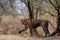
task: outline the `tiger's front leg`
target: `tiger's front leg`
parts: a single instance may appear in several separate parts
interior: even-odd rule
[[[32,37],[33,35],[33,27],[31,26],[29,26],[29,30]]]
[[[39,33],[37,32],[36,28],[33,28],[33,35],[38,36],[36,37],[40,37]]]

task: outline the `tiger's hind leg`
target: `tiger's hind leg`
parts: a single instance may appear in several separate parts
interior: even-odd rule
[[[46,21],[43,27],[43,31],[45,32],[45,37],[49,37],[50,35],[50,33],[48,29],[48,21]]]
[[[49,33],[48,29],[44,28],[43,29],[45,33],[45,36],[43,37],[49,37],[50,35],[50,31]]]

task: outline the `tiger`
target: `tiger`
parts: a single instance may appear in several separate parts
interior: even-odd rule
[[[43,37],[47,37],[50,36],[50,33],[48,29],[49,22],[51,26],[55,29],[51,22],[49,20],[45,19],[36,19],[38,20],[34,19],[26,19],[21,21],[22,25],[26,25],[25,26],[24,28],[26,28],[18,32],[20,33],[27,30],[29,28],[31,36],[34,35],[35,32],[35,35],[39,36],[39,35],[36,29],[38,27],[42,27],[43,31],[45,32],[45,36]]]

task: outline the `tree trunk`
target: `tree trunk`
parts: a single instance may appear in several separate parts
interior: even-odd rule
[[[30,3],[30,1],[28,1],[28,5],[26,6],[28,6],[29,14],[30,19],[34,19],[33,10],[33,8],[31,8]]]

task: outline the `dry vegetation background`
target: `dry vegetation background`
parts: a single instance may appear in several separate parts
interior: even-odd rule
[[[0,34],[7,34],[5,35],[10,34],[10,35],[13,34],[14,36],[14,34],[18,35],[18,32],[24,28],[21,23],[21,19],[24,19],[24,16],[22,15],[13,16],[11,15],[4,15],[0,16],[1,19],[0,24]],[[56,28],[56,19],[53,18],[55,17],[48,17],[48,19],[46,15],[44,16],[40,17],[42,18],[38,17],[41,19],[46,19],[50,21],[51,21],[54,27]],[[40,36],[44,36],[44,33],[41,27],[38,27],[37,30],[40,35]],[[27,32],[20,33],[25,36],[30,35],[29,32],[29,30],[25,31]],[[50,24],[49,26],[49,30],[51,34],[55,29],[52,28]],[[27,17],[27,16],[26,15],[26,17]],[[50,19],[51,19],[52,20],[50,20]]]
[[[60,37],[53,37],[51,38],[49,37],[49,38],[37,38],[37,37],[35,38],[35,36],[32,37],[30,37],[29,29],[24,32],[23,32],[20,34],[18,33],[20,30],[24,29],[24,27],[22,26],[22,24],[21,24],[21,19],[29,18],[28,14],[30,14],[27,12],[27,9],[24,12],[22,12],[22,14],[18,15],[18,13],[16,11],[18,8],[14,8],[14,6],[13,7],[11,7],[11,3],[10,3],[10,0],[9,1],[8,0],[0,0],[0,40],[40,40],[41,39],[41,40],[53,40],[54,39],[54,40],[59,40]],[[41,3],[42,6],[41,6],[41,10],[38,11],[38,16],[37,17],[38,19],[46,19],[52,22],[51,23],[53,24],[54,28],[56,28],[57,25],[56,25],[56,21],[58,21],[56,20],[57,19],[57,17],[54,17],[49,14],[50,13],[53,14],[54,16],[56,16],[57,14],[56,14],[57,13],[56,11],[49,2],[46,3],[46,2],[43,2]],[[41,27],[39,27],[37,28],[38,33],[40,34],[41,37],[43,37],[45,34]],[[49,25],[49,31],[51,33],[56,30],[51,27],[51,25]],[[36,16],[36,14],[34,14],[34,17]],[[34,12],[36,12],[36,8]],[[14,2],[11,0],[11,2]],[[35,5],[34,8],[35,8]],[[45,9],[43,10],[43,9]],[[22,14],[24,14],[22,15]],[[2,2],[3,1],[3,2]],[[7,3],[6,3],[7,2]],[[36,5],[37,5],[37,4]],[[40,4],[39,4],[40,5]],[[24,9],[23,9],[24,10]],[[9,35],[9,36],[8,36]],[[56,39],[55,39],[56,38]]]

